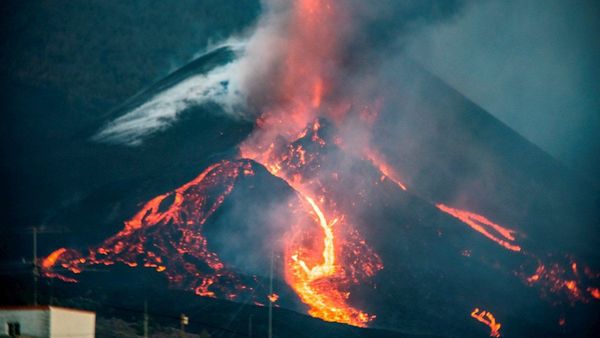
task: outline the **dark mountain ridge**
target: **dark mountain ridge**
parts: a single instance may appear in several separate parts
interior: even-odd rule
[[[573,259],[597,269],[598,257],[597,192],[540,150],[469,101],[408,61],[401,68],[403,82],[395,82],[394,95],[388,95],[376,126],[375,143],[409,186],[406,193],[387,180],[369,191],[364,199],[353,199],[359,192],[351,189],[361,186],[355,175],[332,185],[342,201],[349,195],[347,203],[363,201],[361,205],[346,208],[366,239],[380,255],[385,268],[375,275],[375,289],[356,287],[352,300],[377,316],[374,326],[407,332],[466,337],[486,334],[487,328],[468,316],[474,306],[490,307],[503,324],[502,334],[517,336],[592,336],[597,329],[598,301],[593,299],[589,302],[572,304],[559,295],[560,303],[538,297],[539,289],[527,285],[517,277],[518,273],[534,274],[536,259],[569,265]],[[46,222],[76,229],[84,224],[84,234],[61,235],[43,245],[42,250],[49,252],[58,247],[88,248],[122,228],[121,223],[135,214],[139,204],[189,181],[211,163],[237,156],[235,146],[251,132],[252,125],[211,111],[217,106],[191,107],[172,128],[151,137],[141,145],[133,148],[92,143],[87,138],[75,146],[81,163],[91,162],[79,167],[95,183],[86,188],[81,197],[57,210]],[[267,221],[244,217],[249,209],[253,209],[273,186],[273,178],[265,174],[264,178],[241,185],[235,198],[228,200],[207,224],[207,236],[215,251],[233,263],[250,248],[239,245],[241,251],[227,247],[228,225],[234,224],[236,233],[249,234]],[[525,256],[515,256],[435,207],[435,203],[442,203],[476,212],[517,231],[517,242],[528,250]],[[131,107],[190,75],[210,69],[202,62],[195,62],[127,102],[124,107]],[[351,169],[364,173],[359,180],[377,179],[378,174],[366,165]],[[344,156],[333,148],[325,160],[335,162]],[[265,253],[259,250],[257,267],[266,262]],[[558,325],[558,318],[567,318],[568,327]],[[79,190],[82,183],[74,180],[68,184]],[[232,212],[241,202],[246,212]],[[95,276],[84,283],[94,289]],[[110,276],[122,274],[122,268],[118,266]],[[61,149],[63,156],[74,149]],[[261,192],[252,191],[251,187],[261,187]],[[131,280],[139,280],[133,272]]]

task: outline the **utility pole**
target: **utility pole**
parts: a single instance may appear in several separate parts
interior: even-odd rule
[[[33,282],[33,297],[32,301],[33,305],[38,305],[39,301],[39,289],[40,265],[38,259],[38,238],[38,234],[62,233],[70,231],[63,227],[52,227],[50,228],[44,225],[37,225],[35,226],[27,227],[26,229],[14,232],[17,234],[29,234],[29,231],[31,231],[32,237],[32,262],[31,262]],[[23,263],[28,265],[30,262],[24,260]],[[49,300],[52,302],[52,299]]]
[[[269,292],[269,296],[268,301],[269,299],[268,320],[268,338],[272,338],[272,306],[273,302],[272,302],[271,298],[273,294],[273,267],[274,255],[273,250],[271,253],[270,270]]]
[[[252,314],[250,314],[248,320],[248,337],[252,338]]]
[[[180,337],[183,338],[185,337],[185,326],[189,324],[189,317],[182,313],[180,317]]]
[[[144,338],[148,338],[148,326],[149,322],[148,307],[147,300],[145,300],[144,303],[144,322],[143,331],[144,329],[143,336]]]
[[[34,286],[33,305],[38,305],[38,279],[39,275],[37,257],[37,227],[33,227],[33,232],[32,230],[33,238],[33,276]]]

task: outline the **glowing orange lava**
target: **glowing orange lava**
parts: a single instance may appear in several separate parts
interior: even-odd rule
[[[57,260],[66,250],[65,248],[59,248],[46,257],[42,262],[41,266],[43,269],[47,269],[51,268],[55,264]]]
[[[286,249],[286,262],[291,263],[286,269],[286,278],[298,293],[303,302],[311,306],[308,314],[325,320],[345,323],[357,326],[364,326],[375,317],[352,307],[347,304],[349,294],[339,290],[339,287],[328,278],[342,278],[343,274],[336,272],[340,268],[336,263],[335,245],[332,227],[338,222],[337,217],[329,221],[311,197],[305,197],[323,231],[323,243],[322,260],[309,267],[304,258],[305,256],[316,261],[313,257],[314,253],[308,252],[301,247]]]
[[[582,279],[578,271],[576,262],[570,262],[571,269],[567,269],[557,262],[544,264],[538,259],[537,268],[531,275],[521,274],[521,278],[527,284],[531,286],[538,285],[544,297],[549,295],[549,293],[556,294],[561,294],[565,295],[567,300],[572,304],[579,302],[587,303],[593,298],[600,299],[600,293],[597,288],[591,287],[585,288],[586,284],[596,279],[590,268],[584,265],[584,271],[588,272],[586,278]]]
[[[270,146],[267,152],[256,152],[252,149],[253,144],[244,144],[240,149],[241,157],[252,159],[260,163],[274,175],[286,181],[297,193],[302,201],[300,205],[302,212],[311,215],[312,222],[306,223],[300,219],[298,224],[290,224],[291,228],[289,236],[285,241],[284,265],[286,282],[295,290],[302,301],[310,307],[309,314],[322,319],[359,326],[364,326],[376,317],[355,308],[349,304],[350,293],[345,286],[351,283],[358,283],[358,279],[350,275],[348,271],[361,270],[363,276],[371,276],[383,267],[379,259],[358,237],[353,242],[358,256],[351,262],[340,261],[339,255],[344,249],[342,242],[336,236],[351,237],[353,226],[346,221],[344,215],[335,208],[326,195],[326,190],[319,180],[311,179],[308,174],[312,168],[318,168],[319,150],[327,143],[319,136],[320,124],[316,121],[298,134],[298,140],[289,144],[278,147]],[[323,238],[313,246],[307,245],[304,236],[312,239]],[[299,143],[308,142],[313,151],[309,152]]]
[[[514,235],[515,231],[503,227],[480,215],[468,211],[452,208],[442,204],[437,204],[438,209],[453,216],[453,217],[457,218],[486,237],[509,250],[516,251],[521,251],[521,247],[512,243],[515,239]],[[490,232],[493,231],[505,239],[503,239],[498,237]]]
[[[379,257],[359,238],[355,228],[345,220],[344,214],[335,207],[335,202],[327,196],[326,188],[320,182],[309,178],[319,168],[315,161],[319,154],[314,151],[309,152],[295,141],[306,136],[313,146],[321,149],[326,143],[319,135],[320,123],[317,117],[324,115],[334,121],[342,117],[345,110],[323,107],[331,87],[331,76],[339,58],[339,38],[343,31],[339,23],[345,19],[345,13],[335,0],[298,0],[291,5],[290,17],[284,28],[288,37],[281,47],[281,61],[274,69],[271,101],[264,109],[257,121],[257,129],[240,147],[241,158],[254,160],[264,166],[271,174],[284,180],[296,191],[301,201],[299,207],[304,215],[310,215],[290,224],[289,238],[285,239],[284,260],[286,282],[295,290],[302,301],[308,305],[310,314],[325,320],[364,326],[375,317],[350,306],[349,286],[360,282],[360,278],[369,277],[382,268]],[[187,224],[191,210],[185,208],[188,198],[199,199],[206,198],[199,193],[189,196],[188,189],[200,185],[221,166],[216,165],[209,168],[195,180],[172,192],[158,196],[149,202],[128,222],[123,230],[90,254],[90,260],[108,264],[117,261],[130,265],[137,263],[139,254],[146,255],[141,265],[165,271],[176,285],[185,284],[183,275],[170,272],[174,269],[158,259],[161,255],[145,248],[140,235],[140,243],[133,243],[125,238],[146,228],[164,224]],[[183,235],[193,237],[197,253],[213,272],[204,275],[192,270],[199,281],[190,285],[198,295],[214,297],[226,270],[217,256],[206,249],[206,241],[199,231]],[[309,247],[299,239],[304,236],[314,239],[322,238],[321,244]],[[71,271],[79,270],[79,263],[72,261],[63,263]],[[199,220],[200,225],[219,206],[215,204],[208,213],[202,214]],[[222,201],[232,188],[228,181],[227,189],[216,201]],[[169,199],[173,200],[167,210],[162,211],[161,207]],[[350,253],[356,257],[340,259],[341,253]],[[184,247],[178,246],[180,253],[190,253]],[[124,250],[132,253],[124,255]],[[183,218],[182,209],[186,211]]]
[[[241,175],[253,175],[252,164],[248,161],[224,161],[211,165],[193,180],[175,190],[158,196],[147,202],[130,220],[126,221],[124,229],[107,239],[96,248],[90,248],[86,255],[71,249],[59,249],[48,256],[42,263],[44,275],[50,277],[57,277],[67,281],[76,281],[56,271],[58,267],[74,274],[79,274],[86,266],[101,265],[112,265],[118,262],[132,267],[141,266],[165,273],[172,285],[192,290],[200,296],[217,297],[233,299],[250,290],[237,277],[225,267],[216,254],[208,249],[206,238],[202,234],[202,227],[205,221],[219,208],[233,188],[235,180]],[[191,265],[190,260],[197,262]]]
[[[326,188],[316,179],[311,179],[312,170],[319,170],[314,158],[319,157],[314,148],[310,153],[297,140],[308,138],[317,149],[324,147],[325,142],[319,135],[320,123],[317,117],[325,115],[334,122],[343,116],[344,110],[324,106],[331,83],[329,77],[339,58],[339,36],[343,33],[339,22],[345,20],[344,11],[335,0],[300,0],[293,3],[289,22],[287,26],[288,36],[283,53],[283,64],[271,94],[276,97],[277,104],[265,110],[259,119],[258,130],[240,146],[240,157],[251,159],[263,165],[271,174],[284,180],[295,190],[304,202],[301,207],[314,218],[312,224],[290,224],[292,228],[289,238],[285,240],[285,254],[284,261],[286,282],[298,293],[301,300],[310,307],[309,314],[322,319],[359,326],[364,326],[375,317],[365,313],[349,305],[350,294],[345,285],[356,280],[348,272],[358,269],[372,273],[382,268],[379,258],[365,246],[356,251],[363,251],[363,257],[356,259],[357,263],[349,263],[338,260],[339,255],[344,249],[337,236],[350,236],[353,226],[344,220],[344,214],[335,208],[335,203],[327,198]],[[322,242],[314,247],[308,247],[299,239],[303,236],[314,238],[322,237]]]
[[[202,231],[206,220],[216,212],[233,189],[238,176],[254,176],[253,166],[261,165],[272,175],[286,182],[296,195],[287,203],[295,216],[290,219],[273,219],[289,229],[283,239],[283,264],[285,281],[308,307],[310,315],[324,320],[364,327],[376,317],[352,305],[351,287],[363,283],[384,267],[381,260],[360,235],[352,219],[350,210],[341,210],[323,177],[344,175],[321,167],[321,154],[330,139],[321,134],[321,124],[327,122],[338,126],[356,103],[342,95],[335,86],[336,72],[343,60],[340,39],[345,27],[351,26],[338,0],[298,0],[292,2],[288,20],[282,28],[286,35],[278,49],[279,58],[269,76],[270,89],[265,91],[267,98],[253,132],[239,147],[239,159],[212,164],[193,180],[172,191],[154,197],[127,221],[123,229],[86,253],[64,248],[56,250],[43,260],[41,265],[46,276],[76,282],[74,278],[64,276],[58,270],[78,275],[87,266],[122,264],[132,267],[149,268],[165,274],[171,285],[193,291],[200,296],[224,298],[234,300],[244,293],[253,295],[252,289],[230,270],[209,247]],[[544,284],[553,292],[566,292],[571,299],[600,298],[600,289],[580,283],[577,277],[582,268],[573,262],[570,270],[575,276],[564,277],[564,269],[540,264],[532,275],[532,268],[523,279],[527,285]],[[523,253],[516,243],[515,231],[494,223],[482,215],[436,203],[439,210],[456,218],[495,243],[510,251]],[[389,180],[402,190],[407,190],[398,169],[389,164],[381,153],[362,144],[355,155],[380,171],[372,181]],[[492,337],[499,337],[501,325],[490,312],[474,308],[471,317],[488,326]],[[377,109],[363,109],[360,113],[361,122],[373,126]],[[279,301],[279,295],[273,293],[265,296],[272,303]],[[341,136],[335,135],[333,143],[342,147]],[[465,248],[461,255],[468,257],[476,254]]]
[[[593,298],[598,299],[600,299],[600,289],[596,288],[589,287],[587,290]]]
[[[393,167],[386,163],[381,154],[374,150],[370,149],[366,151],[366,156],[369,161],[382,173],[382,180],[386,178],[390,179],[394,183],[403,190],[407,192],[407,188],[405,184],[400,181],[399,176],[393,168]]]
[[[471,317],[486,325],[490,328],[490,337],[500,337],[500,332],[501,324],[496,322],[496,320],[492,313],[482,310],[478,309],[480,308],[476,308],[470,313]]]

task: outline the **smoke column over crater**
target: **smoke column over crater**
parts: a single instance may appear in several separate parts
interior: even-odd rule
[[[367,96],[375,81],[368,76],[377,72],[384,59],[388,63],[400,54],[406,37],[426,25],[453,17],[464,6],[462,1],[437,2],[433,1],[378,1],[376,5],[354,0],[330,1],[299,1],[263,0],[262,13],[255,26],[249,28],[244,36],[231,38],[205,51],[207,55],[222,46],[231,46],[237,56],[232,60],[205,73],[192,76],[162,91],[153,94],[149,100],[129,110],[102,128],[94,137],[95,141],[134,145],[140,145],[147,136],[164,130],[177,121],[183,112],[192,107],[214,102],[222,107],[223,112],[235,118],[252,118],[273,106],[283,104],[300,91],[308,95],[315,95],[315,90],[322,91],[318,96],[324,100],[333,99],[338,95],[347,96],[349,92]],[[297,73],[294,77],[289,77],[288,72]],[[314,82],[318,73],[320,83]]]
[[[172,286],[194,290],[199,295],[237,300],[244,293],[255,295],[254,284],[267,257],[274,255],[283,271],[278,274],[310,315],[326,320],[365,327],[387,312],[371,304],[378,278],[389,266],[392,273],[407,272],[402,281],[411,279],[411,267],[435,276],[446,275],[442,262],[460,247],[462,256],[471,257],[473,248],[483,247],[481,257],[490,257],[473,266],[493,265],[522,285],[532,286],[572,303],[587,303],[597,296],[597,274],[577,257],[566,256],[572,268],[568,270],[526,239],[536,231],[519,213],[527,214],[526,202],[536,200],[522,192],[541,195],[551,190],[537,183],[545,177],[531,168],[548,162],[532,146],[524,152],[511,151],[510,146],[526,147],[530,145],[429,74],[400,56],[405,37],[425,24],[452,17],[462,6],[462,2],[408,1],[382,1],[374,8],[364,1],[302,0],[294,1],[265,1],[263,13],[232,61],[205,74],[189,78],[157,94],[101,131],[97,139],[134,145],[140,144],[146,135],[164,129],[189,108],[209,102],[220,104],[229,115],[256,121],[252,133],[238,145],[237,155],[207,168],[196,179],[149,201],[125,225],[125,229],[95,248],[85,258],[76,251],[59,249],[42,264],[48,277],[58,265],[77,275],[88,265],[122,263],[153,268],[168,275]],[[248,211],[260,203],[240,197],[239,184],[263,175],[276,183],[261,190],[264,195],[286,192],[262,202],[263,207]],[[492,336],[498,336],[501,325],[487,306],[468,310],[463,314],[489,326]],[[214,229],[213,218],[229,219],[220,213],[242,221],[212,237],[207,230]],[[458,297],[439,296],[441,302],[472,301],[475,292],[468,288]],[[263,248],[238,253],[258,232]],[[524,155],[536,157],[531,167],[505,161],[519,158],[528,163]],[[392,231],[383,232],[376,222],[393,224]],[[182,231],[184,236],[171,235],[163,245],[164,233]],[[390,295],[399,298],[405,289],[399,288]],[[423,251],[445,257],[417,256]],[[490,274],[482,273],[477,277],[490,281]],[[268,294],[270,303],[278,300],[278,295]],[[156,253],[146,248],[157,241]],[[553,206],[543,201],[539,205],[547,210]],[[387,218],[376,215],[391,210]],[[396,242],[404,234],[404,244]],[[381,281],[396,279],[387,275]],[[521,178],[520,173],[535,173]]]

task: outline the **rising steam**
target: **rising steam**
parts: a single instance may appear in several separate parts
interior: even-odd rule
[[[252,289],[258,278],[242,268],[235,272],[210,246],[205,227],[232,195],[238,183],[262,173],[280,184],[287,193],[276,205],[256,211],[265,217],[262,237],[271,252],[276,253],[283,270],[280,275],[313,317],[358,326],[368,326],[381,315],[362,305],[359,287],[376,290],[374,279],[396,259],[384,260],[364,234],[377,226],[367,216],[374,202],[370,193],[380,187],[444,217],[439,222],[464,226],[515,262],[510,275],[546,294],[559,294],[572,303],[587,303],[598,298],[597,272],[570,258],[570,271],[531,245],[521,225],[503,225],[505,221],[456,207],[451,194],[437,194],[443,182],[433,175],[426,175],[427,180],[418,181],[408,171],[427,172],[436,167],[432,161],[391,166],[386,157],[399,153],[398,149],[382,151],[386,146],[376,135],[382,132],[380,113],[388,100],[395,109],[408,107],[411,90],[401,90],[398,97],[387,96],[380,81],[382,70],[379,62],[388,51],[401,47],[403,34],[428,19],[446,17],[460,7],[456,4],[442,8],[427,1],[381,1],[377,8],[368,7],[364,1],[315,0],[265,1],[264,13],[235,61],[181,82],[159,93],[110,124],[95,137],[100,140],[136,145],[147,135],[164,129],[188,108],[210,102],[220,104],[228,114],[256,119],[254,131],[238,146],[238,157],[210,165],[195,179],[146,203],[141,210],[125,223],[125,229],[83,254],[75,250],[59,249],[42,263],[46,276],[72,281],[78,279],[53,271],[60,266],[74,276],[91,265],[123,263],[133,267],[144,266],[166,274],[172,286],[193,290],[199,295],[234,300],[257,297]],[[446,110],[449,100],[441,103],[445,111],[434,118],[420,115],[404,129],[402,148],[416,147],[418,137],[430,138],[418,144],[422,148],[455,122]],[[477,152],[475,145],[467,147],[469,134],[455,138],[440,136],[445,142],[460,143],[453,151],[458,170],[472,170],[466,177],[476,177],[495,162],[493,157],[474,156],[461,163],[463,151]],[[501,325],[486,305],[486,310],[473,309],[470,316],[490,328],[491,336],[499,336]],[[425,156],[445,156],[443,148],[425,151]],[[268,302],[278,302],[278,295],[268,294]],[[537,265],[533,275],[528,266],[532,261]],[[436,194],[428,192],[427,185],[435,186]],[[414,18],[398,23],[393,20],[404,17]],[[389,23],[381,36],[382,23]],[[492,262],[495,268],[503,268],[500,263]],[[464,250],[463,256],[471,256],[470,250]],[[391,76],[395,81],[402,73]]]
[[[461,7],[460,1],[442,5],[434,1],[381,1],[375,6],[368,5],[361,1],[300,1],[301,6],[306,6],[305,11],[323,12],[335,10],[335,15],[327,17],[330,21],[303,32],[297,29],[303,24],[318,24],[302,22],[295,18],[293,2],[275,0],[263,0],[263,12],[256,25],[244,37],[230,38],[217,47],[228,46],[235,50],[237,57],[229,63],[214,68],[205,73],[192,76],[155,94],[148,100],[130,109],[106,125],[93,137],[94,141],[132,145],[140,145],[146,137],[166,129],[177,121],[181,114],[193,107],[211,103],[219,105],[226,114],[235,117],[246,117],[264,109],[286,96],[292,95],[290,91],[307,91],[305,87],[316,73],[324,75],[333,89],[350,91],[354,88],[363,88],[373,84],[360,76],[370,71],[378,58],[393,59],[408,34],[423,24],[453,16]],[[282,83],[278,81],[282,72],[290,70],[307,77],[300,81],[296,76],[293,82]],[[216,49],[212,45],[203,55],[211,54]],[[300,63],[319,68],[295,67]],[[293,54],[303,60],[293,60]],[[325,90],[323,82],[319,90]],[[338,110],[348,107],[332,107]]]

